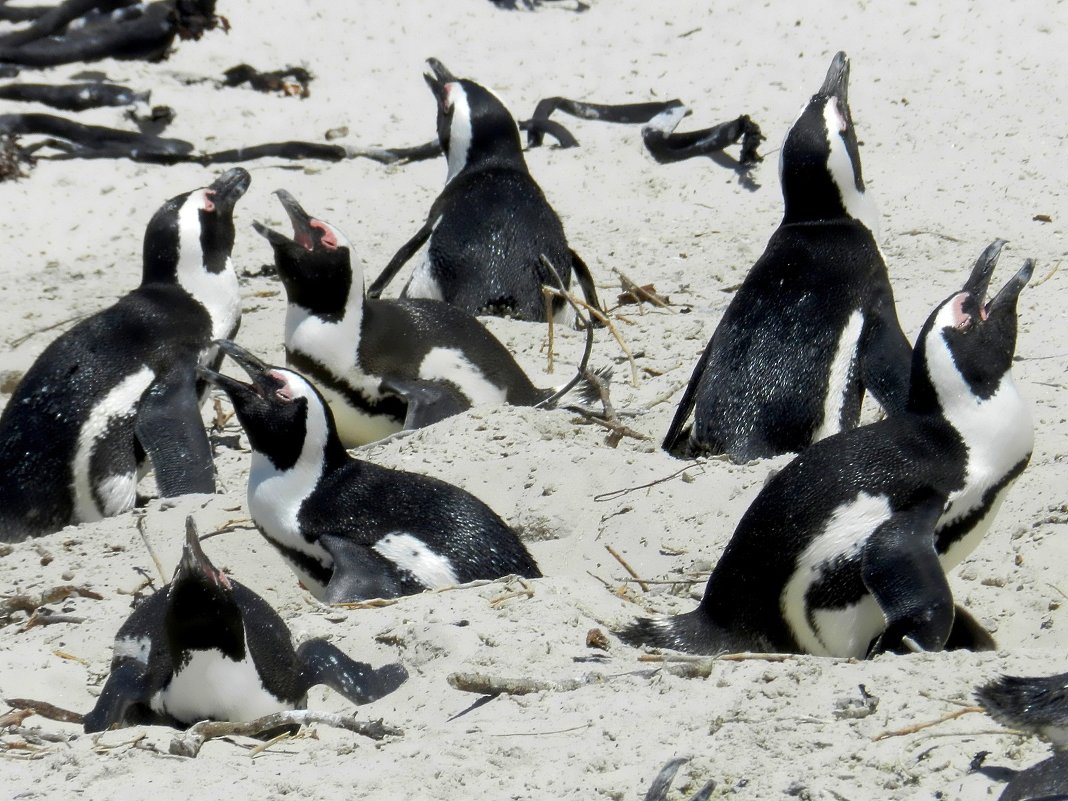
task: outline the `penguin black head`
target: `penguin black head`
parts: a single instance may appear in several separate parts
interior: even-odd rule
[[[311,383],[298,373],[282,367],[272,367],[228,339],[217,342],[220,349],[240,365],[252,380],[247,384],[203,367],[198,368],[199,375],[224,390],[230,398],[237,416],[245,431],[254,454],[253,470],[256,471],[256,459],[266,459],[275,470],[284,472],[296,468],[318,470],[326,463],[332,464],[347,460],[348,456],[338,436],[333,417],[325,401]]]
[[[300,306],[316,316],[335,321],[343,316],[350,294],[353,290],[362,295],[363,289],[361,276],[354,276],[351,260],[352,247],[346,237],[330,223],[309,216],[291,194],[277,189],[276,193],[287,213],[293,228],[292,239],[257,222],[253,223],[255,230],[267,239],[275,252],[275,262],[290,303]]]
[[[970,406],[976,399],[987,400],[997,393],[1007,375],[1011,381],[1011,367],[1015,349],[1017,330],[1017,299],[1033,273],[1034,261],[1027,258],[1021,268],[990,301],[985,298],[992,274],[1005,241],[996,239],[980,255],[962,289],[945,300],[930,315],[917,340],[913,363],[910,407],[950,409],[962,403]]]
[[[217,650],[229,658],[237,661],[243,659],[245,652],[245,633],[240,610],[233,596],[233,585],[227,576],[212,564],[202,549],[192,516],[186,519],[186,539],[181,560],[174,573],[169,589],[164,627],[170,652],[175,660],[180,663],[189,659],[191,651]]]
[[[228,170],[209,186],[194,190],[170,199],[152,217],[146,231],[143,253],[143,283],[159,282],[180,284],[196,297],[197,293],[191,287],[197,286],[204,273],[217,274],[226,271],[234,241],[233,212],[237,202],[249,187],[251,178],[247,171],[239,167]]]
[[[877,237],[878,217],[874,205],[866,195],[857,139],[848,102],[849,59],[841,50],[834,57],[821,88],[808,102],[786,135],[780,153],[779,171],[785,206],[784,223],[824,221],[849,217],[864,223]]]
[[[526,170],[518,127],[512,115],[496,95],[478,83],[455,77],[438,59],[430,58],[424,77],[437,101],[437,127],[440,144],[447,157],[448,169],[447,182],[469,165],[505,164]]]

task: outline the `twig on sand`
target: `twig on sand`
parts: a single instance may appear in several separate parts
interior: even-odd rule
[[[984,712],[984,708],[977,706],[965,706],[947,713],[937,719],[908,726],[895,730],[887,731],[874,736],[870,739],[874,742],[893,737],[903,736],[915,733],[923,730],[958,718],[967,714]]]
[[[657,293],[639,285],[618,269],[614,268],[614,272],[619,277],[623,291],[634,297],[637,302],[647,302],[653,305],[666,310],[670,313],[674,314],[675,312],[667,301]]]
[[[69,324],[78,322],[87,317],[89,314],[81,314],[74,317],[59,321],[39,329],[37,329],[15,339],[10,342],[10,347],[14,348],[19,346],[35,336]]]
[[[347,715],[307,710],[290,710],[276,713],[245,722],[201,721],[186,731],[175,735],[169,746],[169,752],[174,755],[196,757],[204,743],[212,739],[229,736],[254,736],[283,727],[317,724],[343,729],[378,741],[388,736],[399,736],[404,733],[401,729],[384,724],[382,720],[363,721]]]
[[[697,469],[704,473],[704,466],[707,462],[704,460],[696,460],[666,476],[647,483],[628,488],[601,493],[593,497],[594,502],[601,502],[615,500],[626,495],[643,489],[647,489],[657,485],[671,480],[683,474],[688,470]]]
[[[102,600],[103,596],[85,587],[79,587],[72,585],[61,585],[44,591],[37,595],[29,595],[23,594],[8,596],[0,599],[0,621],[10,617],[14,612],[21,611],[33,614],[40,607],[63,600],[73,595],[90,598],[94,600]]]
[[[145,529],[146,523],[144,514],[137,516],[136,527],[150,556],[154,562],[161,580],[165,584],[169,581],[164,571],[162,563],[155,551],[149,540]]]
[[[522,695],[543,692],[568,692],[587,685],[603,683],[608,678],[602,673],[587,673],[580,677],[553,681],[544,679],[499,677],[481,673],[452,673],[447,678],[449,685],[458,690],[487,695],[495,695],[506,693],[513,695]]]
[[[615,550],[611,545],[605,544],[605,548],[620,564],[630,575],[634,579],[635,579],[644,593],[649,591],[649,585],[642,580],[639,575],[629,564],[620,553]]]
[[[0,717],[0,726],[13,725],[5,720],[9,716],[22,716],[16,723],[21,724],[21,719],[35,714],[48,719],[61,722],[81,724],[83,720],[82,714],[61,708],[47,702],[20,698],[5,698],[4,702],[13,708],[12,712],[7,713]]]

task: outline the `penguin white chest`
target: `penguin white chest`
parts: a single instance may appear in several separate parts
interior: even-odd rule
[[[246,721],[284,710],[293,709],[294,705],[280,701],[265,689],[248,651],[244,660],[234,661],[215,649],[193,652],[188,662],[174,674],[169,684],[151,698],[150,705],[153,710],[171,715],[180,721],[190,723],[206,719]]]

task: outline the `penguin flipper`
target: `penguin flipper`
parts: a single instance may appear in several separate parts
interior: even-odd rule
[[[451,382],[422,380],[387,377],[380,382],[380,389],[394,394],[404,399],[407,404],[406,415],[403,428],[409,430],[425,427],[472,408],[469,400]]]
[[[892,300],[882,299],[872,311],[864,335],[860,355],[860,372],[862,383],[888,414],[892,416],[904,411],[908,400],[913,349],[901,329]]]
[[[126,660],[110,673],[93,709],[83,717],[83,725],[85,733],[101,732],[126,721],[127,711],[136,704],[147,702],[150,694],[146,671],[143,665],[132,660]]]
[[[694,408],[698,388],[712,353],[715,335],[713,334],[706,346],[692,373],[689,381],[662,444],[662,449],[676,456],[685,457],[682,439],[687,436],[690,429],[686,424]]]
[[[433,230],[434,225],[439,215],[433,207],[427,221],[412,238],[407,241],[395,254],[387,265],[371,285],[366,293],[368,298],[379,298],[382,292],[399,271],[423,245],[429,238]]]
[[[935,524],[944,507],[943,499],[932,495],[925,503],[895,513],[871,534],[863,548],[862,563],[863,582],[876,600],[886,619],[886,628],[873,644],[868,654],[884,651],[913,650],[938,651],[943,649],[953,628],[954,604],[949,584],[938,558],[933,535]]]
[[[330,687],[357,705],[371,702],[392,692],[407,680],[408,672],[402,665],[395,663],[388,664],[376,669],[365,663],[355,661],[333,645],[321,639],[312,639],[302,643],[296,650],[302,669],[303,693],[313,686],[322,684]]]
[[[164,497],[172,497],[190,493],[215,493],[214,468],[210,446],[200,413],[196,385],[195,371],[191,368],[177,368],[157,378],[142,396],[138,407],[134,434],[151,460],[160,494]]]
[[[666,801],[668,791],[675,776],[681,766],[687,762],[689,758],[681,757],[670,760],[665,764],[651,784],[645,796],[643,801]],[[710,780],[697,792],[688,801],[707,801],[716,787],[716,781]]]
[[[334,535],[321,535],[318,542],[330,555],[334,562],[333,574],[325,589],[323,600],[327,604],[352,602],[374,598],[392,598],[404,594],[401,586],[390,572],[386,562],[365,545],[346,537]]]

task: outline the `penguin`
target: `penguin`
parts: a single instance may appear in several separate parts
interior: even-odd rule
[[[414,237],[403,245],[369,289],[369,296],[377,299],[399,269],[419,251],[423,252],[401,297],[441,299],[474,315],[489,314],[531,321],[546,321],[546,304],[542,286],[568,288],[573,279],[579,283],[589,305],[601,309],[589,268],[568,244],[562,224],[528,169],[523,156],[518,124],[498,97],[480,84],[455,77],[439,60],[431,58],[425,78],[438,103],[437,118],[438,139],[447,159],[446,185],[431,207],[426,223]],[[561,297],[552,298],[552,315],[567,320],[571,309]],[[555,276],[546,261],[559,273]]]
[[[170,583],[137,606],[117,632],[110,672],[94,708],[82,720],[87,734],[122,725],[163,724],[183,728],[202,720],[244,722],[278,712],[306,707],[308,689],[325,683],[357,705],[371,702],[397,689],[408,677],[406,669],[397,663],[377,668],[355,661],[323,639],[309,639],[294,649],[289,629],[274,609],[261,597],[216,568],[203,551],[191,516],[187,518],[184,551]]]
[[[1022,771],[1014,772],[998,801],[1026,801],[1042,799],[1068,799],[1068,696],[1068,672],[1051,676],[1033,677],[1003,676],[977,688],[975,698],[988,714],[1000,723],[1013,729],[1031,732],[1052,744],[1055,755]],[[1002,774],[1008,769],[996,768]]]
[[[739,463],[800,450],[821,439],[857,425],[864,393],[869,390],[889,414],[899,414],[907,403],[911,349],[898,321],[891,284],[877,242],[877,213],[865,190],[857,140],[847,99],[849,61],[841,51],[833,59],[822,87],[808,102],[784,138],[778,167],[785,208],[782,221],[726,310],[694,370],[664,440],[662,448],[681,457],[723,453]]]
[[[234,240],[233,210],[251,182],[248,171],[233,167],[208,186],[174,197],[162,205],[149,221],[144,239],[142,284],[109,307],[80,322],[49,345],[26,373],[0,416],[0,541],[13,542],[50,533],[64,526],[118,514],[134,506],[140,469],[151,463],[161,496],[214,492],[214,469],[199,406],[208,385],[197,382],[195,367],[221,359],[211,342],[236,333],[241,313],[238,280],[230,259]]]
[[[253,227],[272,244],[277,269],[288,298],[285,329],[286,364],[312,379],[330,406],[343,445],[353,447],[377,440],[404,428],[422,427],[481,403],[552,407],[574,389],[576,400],[590,404],[596,400],[592,383],[583,377],[592,345],[592,329],[587,330],[586,351],[573,380],[559,390],[536,388],[507,349],[471,313],[434,299],[365,299],[362,266],[351,243],[339,229],[325,221],[311,217],[289,193],[279,189],[278,196],[292,223],[293,239],[256,222]]]
[[[340,441],[329,405],[306,378],[286,368],[270,367],[231,341],[219,345],[251,378],[249,385],[204,367],[199,372],[228,394],[253,452],[247,495],[250,516],[262,535],[277,549],[303,585],[320,601],[335,603],[412,594],[431,588],[514,574],[529,578],[541,577],[538,566],[513,531],[488,506],[464,490],[434,478],[383,467],[349,456]]]
[[[1030,259],[988,303],[983,299],[1004,241],[998,239],[983,251],[963,288],[936,307],[920,332],[914,352],[908,402],[904,413],[832,436],[809,447],[769,479],[741,519],[710,578],[698,609],[662,620],[640,619],[620,632],[625,641],[702,653],[730,650],[776,651],[861,658],[879,652],[993,647],[993,640],[962,608],[956,611],[945,573],[967,556],[987,531],[1011,484],[1027,466],[1034,443],[1029,408],[1016,389],[1010,369],[1016,342],[1018,296],[1034,270]]]

